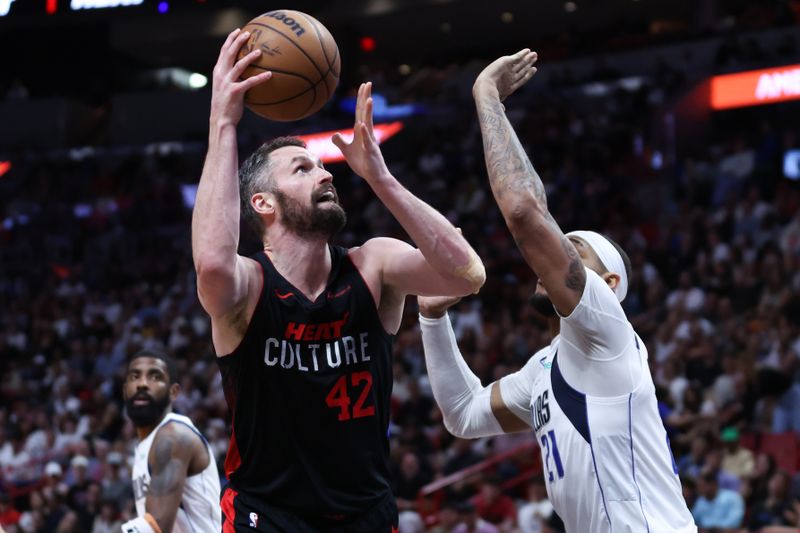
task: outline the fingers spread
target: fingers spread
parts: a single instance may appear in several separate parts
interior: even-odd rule
[[[340,133],[337,133],[332,136],[331,140],[336,147],[340,149],[340,151],[344,152],[344,151],[348,145],[347,144],[344,139],[341,135]]]
[[[241,90],[246,91],[255,86],[266,81],[272,77],[272,71],[265,71],[267,72],[262,72],[257,75],[252,76],[241,82]]]
[[[256,49],[251,52],[240,59],[236,63],[231,70],[231,79],[238,80],[244,72],[248,66],[249,66],[259,58],[261,54],[260,50]]]

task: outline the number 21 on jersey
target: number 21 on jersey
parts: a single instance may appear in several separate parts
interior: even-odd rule
[[[544,452],[544,467],[548,474],[549,482],[554,482],[556,474],[559,480],[564,477],[564,471],[557,445],[556,437],[553,430],[549,430],[541,435],[541,441],[542,449]],[[550,411],[548,401],[549,391],[545,390],[535,401],[533,407],[533,417],[534,427],[537,432],[550,421]],[[555,476],[551,465],[551,457],[555,470]]]

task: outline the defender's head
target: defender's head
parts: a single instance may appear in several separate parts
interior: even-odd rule
[[[239,171],[239,183],[242,215],[263,239],[272,227],[281,226],[285,229],[302,237],[329,239],[345,226],[346,216],[332,182],[333,177],[324,167],[320,159],[308,150],[304,141],[296,137],[280,137],[264,144],[245,160]]]
[[[142,350],[131,357],[128,362],[125,382],[123,388],[123,397],[127,414],[136,427],[148,427],[157,425],[170,409],[180,390],[178,382],[176,365],[173,359],[163,353],[150,350]]]

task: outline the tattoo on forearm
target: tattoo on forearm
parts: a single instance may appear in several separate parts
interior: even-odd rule
[[[491,186],[499,202],[509,193],[516,194],[529,190],[545,209],[547,202],[543,183],[533,167],[505,113],[499,100],[486,96],[479,96],[476,101],[479,121],[482,132],[485,158]]]
[[[562,247],[568,258],[569,263],[565,280],[565,287],[578,293],[582,293],[586,282],[586,275],[584,266],[578,253],[574,246],[567,237],[562,236],[561,241]]]
[[[561,234],[557,223],[547,209],[547,200],[544,186],[540,177],[533,167],[505,113],[501,103],[497,98],[481,94],[476,100],[479,122],[482,134],[485,157],[491,188],[501,208],[508,197],[513,197],[523,192],[530,192],[539,204],[548,222]],[[562,234],[561,243],[568,260],[567,272],[564,281],[565,287],[575,292],[582,293],[586,280],[584,267],[580,257],[573,244]],[[525,235],[513,235],[518,247],[523,248],[525,244]]]

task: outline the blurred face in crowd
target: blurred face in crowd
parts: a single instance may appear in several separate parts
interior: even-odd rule
[[[123,394],[127,414],[136,427],[148,427],[157,425],[171,405],[178,393],[179,385],[171,382],[166,363],[160,359],[152,357],[139,357],[132,360],[129,364]]]
[[[575,236],[566,237],[571,241],[579,255],[581,260],[586,267],[596,272],[608,282],[611,277],[620,278],[615,274],[608,273],[595,252],[588,244],[585,240]],[[537,280],[536,288],[534,293],[530,300],[531,305],[541,314],[550,318],[555,318],[558,316],[554,307],[541,280]]]
[[[698,493],[705,498],[709,500],[713,500],[716,496],[717,492],[717,483],[713,481],[708,480],[701,476],[698,480],[697,485]]]
[[[332,182],[333,177],[324,167],[321,161],[304,147],[298,146],[285,146],[270,152],[270,162],[266,170],[273,185],[270,192],[255,194],[252,200],[257,211],[263,215],[272,216],[290,231],[303,238],[320,238],[329,239],[344,227],[346,220],[346,214],[340,204],[337,192]]]

